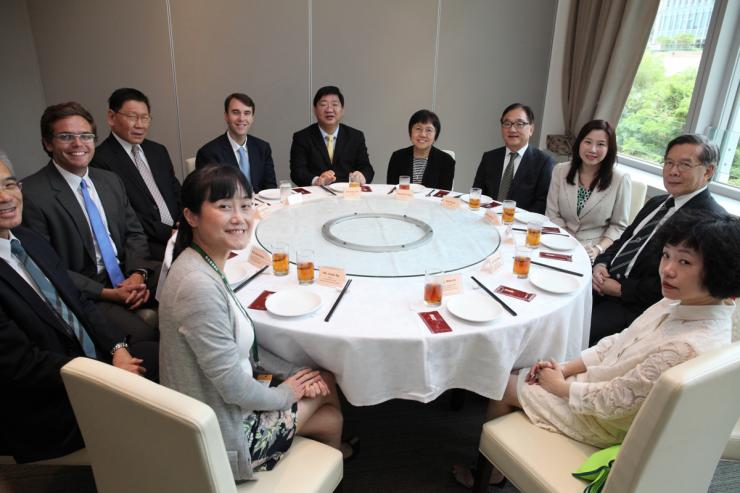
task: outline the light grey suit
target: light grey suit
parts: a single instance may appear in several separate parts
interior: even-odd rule
[[[631,196],[631,177],[615,167],[610,186],[604,190],[594,189],[579,215],[577,211],[578,183],[578,172],[574,179],[574,184],[568,184],[566,179],[570,166],[570,162],[564,162],[557,165],[554,169],[548,193],[546,215],[552,222],[564,228],[583,244],[591,240],[595,245],[602,238],[606,237],[614,241],[618,239],[629,224],[629,212]]]
[[[229,294],[220,277],[193,249],[187,248],[176,259],[169,271],[160,298],[160,379],[162,384],[202,401],[212,407],[219,422],[233,474],[236,480],[253,479],[251,461],[242,422],[253,410],[280,410],[289,408],[295,400],[292,392],[284,383],[278,387],[268,388],[257,382],[242,366],[242,354],[247,348],[239,348],[236,332],[239,314],[232,305]],[[260,366],[280,377],[287,376],[300,369],[259,347]]]

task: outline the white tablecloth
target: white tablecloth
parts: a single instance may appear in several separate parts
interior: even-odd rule
[[[591,270],[586,251],[580,246],[573,250],[574,262],[553,261],[540,258],[536,260],[583,273],[578,289],[571,294],[557,295],[538,289],[525,279],[516,279],[512,272],[513,242],[509,240],[501,243],[502,268],[492,274],[481,272],[481,263],[461,270],[464,293],[477,289],[470,276],[474,275],[492,291],[501,284],[537,294],[531,303],[500,295],[519,315],[515,317],[506,312],[490,323],[470,323],[455,317],[443,306],[438,309],[452,329],[449,333],[431,334],[416,312],[430,310],[422,304],[423,278],[355,278],[330,321],[323,321],[338,294],[338,289],[315,285],[300,288],[314,291],[322,297],[322,307],[313,314],[297,318],[276,317],[266,311],[248,310],[256,326],[258,342],[283,358],[296,363],[324,368],[334,373],[348,401],[354,405],[371,405],[397,397],[429,403],[447,389],[464,388],[493,399],[502,397],[509,373],[514,368],[529,366],[540,358],[551,357],[559,361],[578,355],[588,342],[591,311]],[[298,286],[294,264],[290,266],[289,276],[275,277],[269,268],[237,294],[246,307],[264,290],[277,291]],[[232,267],[239,266],[247,276],[257,269],[246,265],[247,251],[228,261]],[[317,187],[307,187],[312,193],[304,196],[304,200],[320,200],[330,196]],[[386,193],[391,187],[373,184],[374,193]],[[522,244],[525,233],[514,232],[513,240]],[[442,201],[417,195],[416,200]],[[498,227],[503,238],[505,228]]]

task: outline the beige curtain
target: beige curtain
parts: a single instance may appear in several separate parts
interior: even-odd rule
[[[604,119],[616,126],[626,101],[643,54],[656,16],[660,0],[573,0],[568,25],[563,73],[563,109],[566,135],[573,138],[585,123],[595,118]]]

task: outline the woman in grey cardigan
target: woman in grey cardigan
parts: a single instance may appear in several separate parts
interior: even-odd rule
[[[240,170],[231,166],[210,165],[192,172],[182,186],[183,219],[180,224],[171,267],[160,300],[160,377],[162,384],[207,403],[217,415],[234,477],[238,480],[253,479],[253,471],[271,469],[290,445],[295,433],[306,435],[338,448],[341,442],[342,416],[333,376],[329,373],[297,368],[256,345],[253,323],[232,291],[222,271],[230,251],[246,248],[252,226],[251,189]],[[254,377],[269,372],[284,380],[278,387],[270,387]]]

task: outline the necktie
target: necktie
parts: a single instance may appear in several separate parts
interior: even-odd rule
[[[79,340],[86,356],[92,358],[96,358],[96,351],[93,342],[74,314],[68,307],[59,295],[57,291],[35,262],[29,256],[18,239],[11,240],[11,251],[21,262],[32,279],[43,295],[47,303],[63,321],[65,329]]]
[[[248,153],[244,147],[238,147],[239,159],[239,166],[247,180],[251,184],[250,171],[250,167]]]
[[[146,186],[153,198],[159,210],[161,222],[169,226],[173,226],[174,222],[166,203],[156,183],[150,168],[144,161],[142,157],[142,152],[139,145],[133,145],[132,152],[135,166],[143,179]]]
[[[514,173],[514,166],[515,160],[518,155],[516,152],[512,152],[509,154],[510,158],[507,165],[502,177],[499,189],[498,194],[497,200],[501,201],[506,200],[513,179]]]
[[[674,199],[671,197],[662,205],[650,221],[641,229],[630,238],[620,253],[613,259],[609,270],[611,275],[618,279],[624,276],[630,263],[636,254],[648,240],[653,232],[669,210],[674,206]]]
[[[120,268],[110,237],[97,207],[91,198],[84,178],[81,182],[81,187],[83,199],[95,240],[100,250],[106,270],[113,287],[117,286],[124,281],[125,278]]]
[[[330,161],[333,162],[334,148],[334,136],[332,135],[328,135],[326,136],[327,144],[327,150]]]

